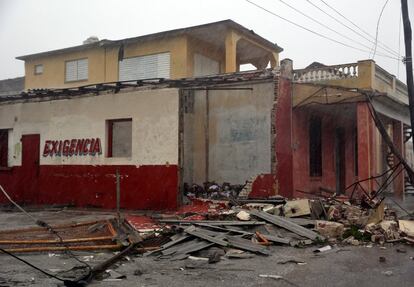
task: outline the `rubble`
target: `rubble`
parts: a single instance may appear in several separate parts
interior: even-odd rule
[[[341,223],[329,221],[320,220],[316,220],[316,231],[323,236],[327,238],[341,238],[343,234],[344,230],[344,225]]]
[[[413,220],[398,220],[396,213],[381,201],[365,203],[355,201],[351,204],[346,198],[327,198],[290,200],[283,204],[278,204],[280,199],[264,199],[241,202],[239,198],[225,201],[193,198],[190,204],[177,211],[147,215],[127,215],[120,229],[115,219],[101,222],[92,222],[82,228],[86,235],[76,237],[74,232],[68,232],[72,237],[63,237],[65,241],[74,243],[80,240],[87,245],[87,235],[94,235],[96,241],[97,235],[110,236],[111,243],[122,251],[92,270],[92,278],[102,273],[105,281],[118,281],[124,278],[110,267],[115,262],[127,257],[132,257],[136,252],[158,260],[178,260],[189,259],[195,262],[189,268],[199,268],[204,269],[222,260],[238,260],[247,259],[257,256],[270,256],[273,252],[271,246],[276,245],[299,248],[312,244],[316,245],[315,254],[321,253],[326,254],[343,250],[337,246],[347,245],[371,247],[376,244],[382,245],[398,241],[410,243],[414,242],[413,231]],[[6,246],[14,240],[14,247],[18,239],[25,243],[29,239],[21,232],[9,231],[0,233],[0,245]],[[210,185],[207,189],[213,197],[222,196],[222,186]],[[300,265],[307,263],[301,260],[285,259],[278,264],[294,263]],[[62,248],[56,240],[49,244]],[[92,255],[86,255],[82,259],[87,262]],[[60,253],[50,253],[50,256],[58,256]],[[263,278],[273,278],[273,275],[267,275]],[[76,228],[77,224],[72,224],[70,228]],[[79,280],[86,277],[77,276]],[[17,234],[8,239],[12,234]],[[104,245],[99,249],[105,249]]]

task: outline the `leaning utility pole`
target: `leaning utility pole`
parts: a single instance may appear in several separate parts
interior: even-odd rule
[[[406,67],[407,87],[408,93],[409,105],[411,124],[411,129],[412,135],[414,130],[414,89],[413,85],[414,85],[413,81],[412,48],[412,33],[408,10],[407,0],[401,0],[402,13],[403,25],[404,29],[405,49],[405,61]],[[414,144],[413,146],[413,152],[414,150]]]

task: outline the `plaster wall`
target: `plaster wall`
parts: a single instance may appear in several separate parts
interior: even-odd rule
[[[178,164],[178,115],[179,97],[177,89],[154,90],[134,91],[96,96],[89,96],[69,99],[40,102],[9,104],[0,105],[0,129],[10,129],[9,146],[9,166],[21,166],[22,151],[20,139],[23,134],[40,134],[40,165],[114,165],[118,164],[137,165]],[[107,135],[106,120],[132,118],[132,156],[127,158],[110,158],[106,156],[107,146]],[[42,156],[45,140],[83,139],[81,138],[100,138],[102,147],[102,153],[97,155],[67,156]]]
[[[184,156],[186,164],[184,172],[184,182],[201,184],[206,181],[227,182],[234,184],[242,184],[247,180],[258,174],[271,174],[271,112],[274,95],[274,85],[272,81],[226,86],[226,90],[194,91],[194,109],[192,114],[185,115],[184,134]]]

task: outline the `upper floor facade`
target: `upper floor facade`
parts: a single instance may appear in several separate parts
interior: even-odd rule
[[[295,70],[293,76],[293,81],[300,83],[316,83],[354,89],[370,90],[380,92],[378,93],[386,94],[388,98],[404,105],[408,105],[408,95],[407,86],[393,75],[378,65],[372,60],[362,60],[357,62],[337,65],[325,65],[315,62],[306,68]]]
[[[25,62],[25,90],[48,88],[66,88],[100,83],[157,78],[175,79],[189,77],[195,77],[221,73],[237,72],[242,64],[251,64],[258,69],[277,66],[279,61],[279,53],[284,49],[269,41],[231,20],[225,20],[208,24],[113,41],[107,40],[90,39],[82,45],[18,57],[16,58]]]

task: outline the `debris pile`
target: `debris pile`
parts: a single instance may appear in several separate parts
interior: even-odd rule
[[[221,257],[234,258],[249,258],[255,254],[266,256],[272,254],[269,245],[281,245],[299,247],[312,244],[347,244],[356,245],[376,243],[380,244],[398,242],[413,243],[414,237],[412,226],[413,221],[407,220],[398,220],[394,211],[386,206],[382,199],[375,201],[362,200],[351,203],[345,198],[301,199],[287,201],[283,198],[279,198],[255,200],[233,198],[227,201],[222,201],[206,199],[197,199],[205,205],[201,212],[191,212],[191,209],[183,209],[187,212],[179,212],[154,216],[152,219],[157,227],[151,231],[167,241],[157,249],[147,252],[144,256],[156,256],[161,259],[180,260],[187,258],[207,261],[211,263],[219,261]],[[211,197],[223,196],[222,187],[217,185],[210,185],[207,190],[210,190]]]

